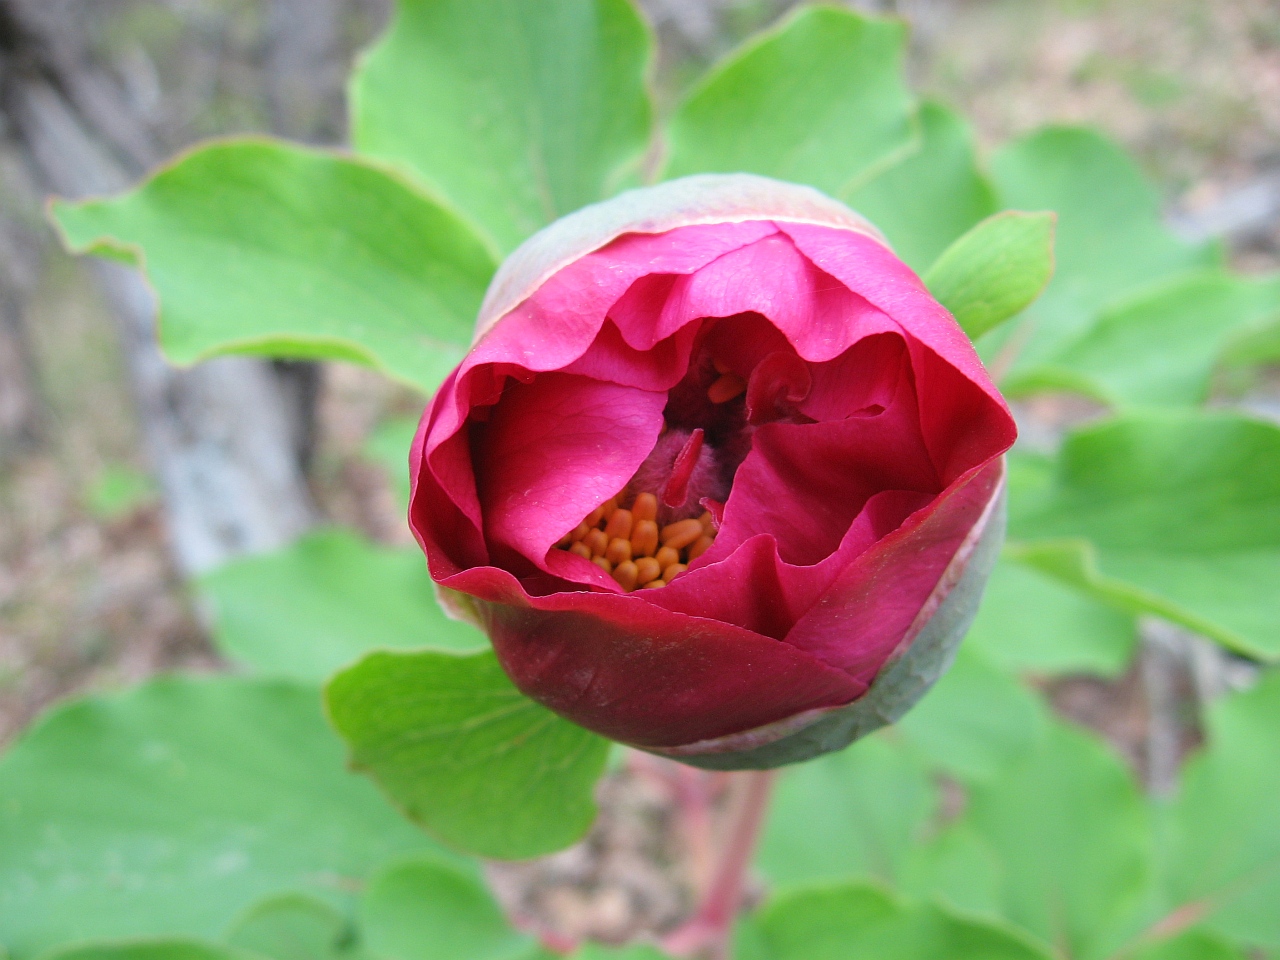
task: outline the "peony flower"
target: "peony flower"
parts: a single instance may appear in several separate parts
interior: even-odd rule
[[[774,766],[834,749],[903,713],[947,666],[972,616],[1002,536],[1003,453],[1015,438],[1014,422],[962,330],[867,221],[813,189],[746,175],[700,175],[630,192],[572,214],[527,240],[498,270],[482,307],[473,348],[435,395],[413,443],[410,521],[448,605],[480,623],[519,690],[570,720],[618,741],[711,768]]]

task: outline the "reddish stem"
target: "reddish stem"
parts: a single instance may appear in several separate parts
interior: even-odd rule
[[[741,904],[743,884],[764,822],[774,777],[774,771],[751,771],[733,775],[740,792],[725,845],[711,883],[692,917],[662,941],[664,949],[677,956],[692,956],[704,951],[708,960],[728,960],[733,925]]]

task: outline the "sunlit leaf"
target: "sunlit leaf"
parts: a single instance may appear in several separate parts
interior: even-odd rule
[[[717,65],[675,112],[667,132],[667,161],[662,176],[669,178],[704,172],[748,172],[811,185],[834,196],[859,186],[910,150],[917,141],[912,100],[902,77],[906,30],[902,21],[866,17],[830,6],[806,6]]]
[[[408,0],[400,0],[391,30],[363,59],[352,82],[353,139],[359,151],[400,165],[483,229],[504,253],[546,223],[615,192],[637,165],[648,141],[651,109],[645,83],[650,54],[649,31],[627,0]]]
[[[218,141],[183,155],[133,191],[111,199],[54,203],[53,212],[69,247],[77,252],[114,253],[132,258],[143,269],[158,298],[160,342],[173,362],[184,364],[227,353],[349,360],[370,365],[425,391],[431,392],[468,347],[477,310],[496,263],[464,222],[399,179],[358,160],[263,140]]]
[[[947,248],[925,274],[923,278],[931,293],[947,308],[970,337],[976,339],[1022,311],[1041,294],[1053,273],[1053,239],[1055,215],[1051,213],[1026,213],[1007,211],[988,218],[971,229]]]

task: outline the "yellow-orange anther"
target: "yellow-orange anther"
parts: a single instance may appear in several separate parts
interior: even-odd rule
[[[661,532],[661,539],[664,546],[679,550],[695,542],[703,533],[702,527],[697,519],[685,519],[665,526]]]
[[[657,560],[651,557],[642,557],[634,561],[637,573],[637,583],[644,586],[660,577],[662,568]]]
[[[604,505],[595,508],[585,519],[584,522],[588,529],[596,527],[604,517],[605,513]]]
[[[638,495],[631,509],[635,521],[656,521],[658,506],[657,497],[652,493],[645,492]]]
[[[723,373],[708,389],[707,394],[710,401],[714,404],[719,404],[727,402],[742,394],[747,389],[747,383],[743,378],[733,373]]]
[[[669,566],[663,570],[662,579],[669,583],[677,576],[682,573],[687,569],[686,565],[681,563],[677,563]]]
[[[665,581],[658,579],[650,582],[645,585],[644,589],[658,588],[663,587],[666,585]]]
[[[585,521],[577,526],[570,534],[571,540],[575,542],[582,540],[592,528],[594,526],[587,524]]]
[[[680,561],[679,551],[668,546],[664,546],[657,551],[655,557],[660,570]]]
[[[593,557],[593,562],[607,573],[612,573],[612,565],[608,559],[602,556]]]
[[[617,497],[612,497],[599,508],[602,510],[602,517],[608,519],[619,506]]]
[[[571,544],[569,548],[571,552],[584,558],[590,560],[592,555],[590,549],[582,541],[578,541]]]
[[[632,532],[632,514],[630,510],[620,508],[615,510],[608,519],[604,531],[608,538],[612,540],[616,538],[629,539]]]
[[[635,521],[631,537],[631,549],[633,557],[652,556],[658,548],[659,540],[659,530],[655,521],[651,519],[643,519]]]
[[[558,548],[567,548],[573,541],[573,532],[571,531],[560,538],[555,545]]]
[[[612,564],[616,565],[631,560],[632,552],[631,544],[629,540],[619,538],[615,538],[609,542],[605,552],[605,556]]]
[[[608,546],[609,539],[604,531],[596,529],[590,531],[582,542],[587,546],[593,557],[603,556]]]
[[[631,561],[627,560],[616,565],[611,573],[613,577],[625,591],[630,592],[636,588],[638,581],[637,565]]]
[[[704,534],[712,534],[714,527],[714,518],[710,511],[705,511],[698,519],[702,527]]]
[[[688,558],[690,562],[702,555],[714,542],[712,537],[703,533],[688,549]]]

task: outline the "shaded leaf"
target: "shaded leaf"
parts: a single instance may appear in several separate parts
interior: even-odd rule
[[[303,894],[283,894],[270,897],[253,906],[232,926],[224,939],[229,945],[277,960],[332,960],[343,955],[350,932],[345,918],[324,901]]]
[[[997,210],[993,187],[977,167],[970,129],[961,117],[941,104],[925,102],[919,109],[922,137],[919,148],[844,197],[850,206],[873,222],[885,235],[899,257],[922,274],[953,241]]]
[[[1197,405],[1206,399],[1213,370],[1222,354],[1242,337],[1271,328],[1280,315],[1280,276],[1263,279],[1242,277],[1215,270],[1195,272],[1175,278],[1104,311],[1086,331],[1019,378],[1024,389],[1073,389],[1115,406],[1160,405]]]
[[[667,132],[667,157],[664,179],[704,172],[749,172],[813,186],[833,196],[852,190],[908,152],[917,141],[912,100],[902,76],[906,29],[901,21],[866,17],[830,6],[803,7],[774,29],[761,34],[713,68],[675,112]]]
[[[346,531],[334,529],[311,533],[282,551],[234,560],[199,579],[214,614],[214,639],[221,651],[263,674],[320,682],[372,649],[406,647],[471,652],[485,649],[488,640],[476,627],[448,618],[439,606],[422,554],[417,548],[393,549],[375,546]]]
[[[1053,273],[1053,240],[1055,215],[1051,213],[1026,213],[1007,211],[988,218],[974,227],[948,247],[922,278],[930,291],[952,314],[971,339],[976,339],[1022,311],[1041,294]]]
[[[994,852],[1000,866],[1001,914],[1071,957],[1088,958],[1107,956],[1129,930],[1124,926],[1144,898],[1152,874],[1151,825],[1143,797],[1121,760],[1085,733],[1061,724],[1052,724],[1028,757],[1008,768],[1003,776],[971,786],[968,808],[961,822],[970,827]]]
[[[1253,690],[1223,699],[1211,708],[1207,717],[1208,746],[1188,763],[1167,821],[1164,888],[1172,911],[1194,902],[1211,929],[1237,940],[1280,950],[1280,786],[1280,672],[1270,671]]]
[[[991,778],[1029,751],[1043,732],[1044,719],[1042,707],[1030,692],[965,644],[950,670],[898,724],[898,730],[938,768],[967,783]]]
[[[1098,603],[1080,590],[1005,555],[995,568],[985,590],[983,602],[964,644],[1005,670],[1038,674],[1090,673],[1106,677],[1118,676],[1130,663],[1137,641],[1135,616]]]
[[[272,893],[297,890],[340,904],[348,887],[393,855],[431,847],[430,841],[402,820],[364,779],[344,770],[341,743],[325,725],[315,687],[226,677],[214,679],[161,679],[119,695],[86,698],[56,709],[30,730],[0,761],[0,941],[19,960],[73,939],[153,935],[217,936],[247,907]]]
[[[569,845],[585,833],[596,813],[591,790],[604,769],[609,742],[570,723],[521,695],[506,677],[491,652],[464,657],[432,652],[398,653],[373,653],[329,682],[326,694],[331,719],[350,747],[353,764],[369,773],[406,814],[451,844],[490,857],[513,859],[535,856]]]
[[[1069,436],[1043,489],[1010,499],[1010,555],[1124,608],[1166,617],[1249,655],[1272,659],[1280,652],[1280,542],[1280,427],[1231,412],[1137,413],[1084,428]]]
[[[161,940],[134,940],[90,942],[67,947],[46,953],[41,960],[258,960],[257,955],[221,944],[208,943],[196,940],[165,939]]]
[[[444,860],[423,858],[392,865],[372,879],[360,903],[359,920],[363,946],[372,956],[405,960],[531,960],[539,951],[535,942],[512,927],[475,870],[467,870]]]
[[[1215,248],[1188,244],[1175,238],[1160,222],[1160,197],[1123,150],[1097,132],[1082,128],[1048,127],[1006,145],[992,159],[991,172],[1002,207],[1025,210],[1052,210],[1059,214],[1055,245],[1056,273],[1043,295],[1026,313],[1024,320],[1003,330],[994,340],[1006,336],[1017,359],[1001,387],[1008,393],[1023,389],[1022,375],[1088,329],[1102,309],[1143,287],[1190,268],[1211,265],[1220,258]],[[997,344],[983,344],[989,356]]]
[[[351,85],[354,142],[361,152],[402,165],[441,197],[472,219],[504,253],[549,221],[615,193],[648,144],[651,109],[645,84],[651,44],[646,26],[628,0],[543,0],[535,5],[519,0],[400,0],[394,26],[360,63]]]
[[[845,750],[787,769],[778,782],[757,857],[757,866],[775,883],[784,884],[871,876],[892,884],[913,843],[921,837],[938,804],[935,789],[921,760],[880,734],[863,739]]]
[[[255,138],[212,143],[185,154],[132,191],[115,198],[74,203],[56,201],[52,211],[70,249],[84,253],[116,252],[142,266],[160,301],[160,341],[167,355],[180,365],[227,353],[348,360],[366,364],[429,393],[465,353],[481,299],[496,263],[463,221],[388,173],[355,159]]]

